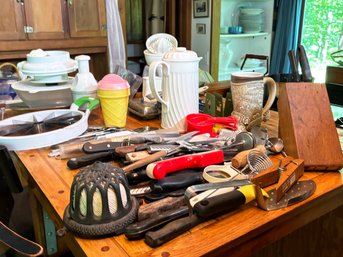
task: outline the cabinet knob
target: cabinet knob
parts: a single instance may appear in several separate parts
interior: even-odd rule
[[[22,4],[20,5],[24,5],[24,0],[16,0],[16,2]]]
[[[70,6],[72,6],[73,2],[72,0],[68,0],[69,7]]]

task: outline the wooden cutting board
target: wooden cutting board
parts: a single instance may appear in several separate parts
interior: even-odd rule
[[[334,121],[325,84],[307,83],[280,83],[280,92],[278,101],[279,123],[279,137],[283,139],[285,152],[295,158],[304,159],[305,170],[336,170],[343,167],[343,155]]]

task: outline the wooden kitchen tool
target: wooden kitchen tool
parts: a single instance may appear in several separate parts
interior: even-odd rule
[[[251,178],[250,180],[255,184],[262,188],[266,187],[273,184],[278,183],[280,176],[280,170],[281,168],[286,166],[292,161],[293,157],[289,156],[288,156],[276,161],[276,157],[274,161],[272,158],[273,163],[274,164],[270,167],[260,172],[256,175]]]
[[[304,160],[300,159],[293,159],[289,164],[285,166],[286,169],[282,172],[278,183],[276,187],[276,201],[278,202],[292,186],[292,185],[296,183],[301,176],[303,175],[304,171]]]
[[[333,117],[325,84],[309,83],[280,83],[280,92],[278,101],[279,123],[279,137],[283,139],[285,152],[295,158],[304,159],[305,170],[336,170],[343,167],[343,155]]]

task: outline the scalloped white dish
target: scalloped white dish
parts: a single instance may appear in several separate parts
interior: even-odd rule
[[[23,61],[17,64],[18,69],[24,73],[25,74],[35,74],[48,75],[53,74],[53,75],[61,73],[68,73],[77,70],[77,62],[74,60],[70,59],[69,61],[63,62],[41,63],[30,63],[26,61]]]
[[[72,83],[74,79],[74,77],[66,77],[68,78],[55,79],[51,79],[43,80],[45,79],[39,80],[30,80],[30,83],[35,84],[44,84],[42,85],[47,84],[55,84],[68,83]]]

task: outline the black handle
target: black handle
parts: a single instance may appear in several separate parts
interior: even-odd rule
[[[109,152],[102,152],[90,154],[87,154],[80,157],[77,157],[69,159],[67,163],[68,168],[73,169],[77,169],[87,165],[89,165],[95,162],[96,161],[101,161],[105,162],[113,160],[115,156],[115,153],[111,151],[107,151]]]
[[[145,169],[137,169],[139,170],[135,170],[135,172],[127,173],[126,176],[130,185],[134,185],[139,183],[142,182],[151,180],[152,179],[148,177]]]
[[[121,146],[121,142],[115,142],[108,141],[104,142],[98,143],[93,143],[87,142],[83,145],[82,150],[86,153],[92,153],[103,152],[107,152],[111,150],[113,150],[117,147]]]
[[[174,210],[170,210],[156,215],[148,219],[131,224],[125,228],[124,233],[127,238],[131,240],[134,240],[143,238],[146,232],[161,226],[176,219],[180,218],[188,214],[188,208],[187,206],[183,206],[179,208],[181,209]]]
[[[202,174],[203,173],[198,171],[192,170],[185,170],[173,173],[172,173],[164,178],[163,180],[156,181],[152,181],[150,185],[151,188],[154,193],[169,191],[172,191],[180,189],[185,188],[192,185],[199,184],[203,183]]]
[[[188,230],[201,223],[204,220],[194,215],[190,216],[189,216],[172,221],[167,224],[162,228],[156,231],[150,231],[146,233],[145,238],[145,243],[152,247],[157,247],[173,239],[182,234]]]
[[[233,191],[205,199],[195,204],[193,208],[194,213],[198,216],[202,218],[208,218],[215,215],[222,213],[231,211],[238,208],[240,205],[244,204],[246,199],[243,193],[237,190],[233,190]]]

